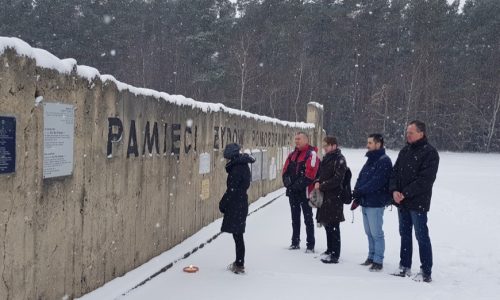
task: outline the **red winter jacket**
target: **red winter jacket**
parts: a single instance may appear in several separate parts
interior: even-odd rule
[[[317,148],[309,145],[306,145],[302,151],[297,148],[289,155],[284,165],[282,173],[283,181],[287,190],[287,195],[304,193],[308,199],[314,187],[314,181],[316,178],[320,163],[317,153]]]

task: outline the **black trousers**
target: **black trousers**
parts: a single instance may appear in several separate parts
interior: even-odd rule
[[[233,234],[233,238],[235,242],[236,257],[235,264],[238,266],[244,266],[245,249],[243,233],[238,233],[240,234]]]
[[[291,210],[292,226],[292,245],[299,245],[300,243],[301,212],[301,210],[304,216],[304,221],[306,228],[306,233],[307,237],[306,241],[306,245],[308,249],[314,249],[315,245],[314,226],[313,215],[312,208],[308,204],[308,200],[305,196],[305,191],[303,195],[291,194],[289,197],[289,201]]]
[[[327,251],[331,253],[331,256],[337,258],[337,259],[340,257],[341,243],[340,228],[339,223],[334,223],[323,226],[325,227],[325,228],[327,240]]]

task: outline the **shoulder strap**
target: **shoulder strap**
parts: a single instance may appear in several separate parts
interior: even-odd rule
[[[312,154],[311,154],[313,150],[310,148],[309,148],[306,153],[304,160],[305,161],[307,161]]]
[[[337,167],[337,165],[340,160],[344,160],[344,161],[346,164],[347,167],[347,163],[345,158],[341,153],[335,160],[335,167]]]
[[[313,149],[308,149],[306,152],[304,159],[304,162],[308,162],[307,161],[312,154]],[[296,162],[297,162],[300,156],[300,154],[298,154],[295,156],[295,160],[292,160]]]
[[[297,149],[293,149],[295,150],[293,151],[289,154],[289,157],[290,161],[297,162],[300,155],[299,151]]]

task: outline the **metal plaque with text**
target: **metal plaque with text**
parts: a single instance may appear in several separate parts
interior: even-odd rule
[[[44,144],[43,167],[43,178],[50,178],[71,175],[73,171],[74,134],[74,106],[72,105],[57,103],[44,103]]]
[[[0,174],[6,174],[15,172],[16,155],[16,121],[15,117],[0,116]]]

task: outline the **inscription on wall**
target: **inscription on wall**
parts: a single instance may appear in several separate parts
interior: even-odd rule
[[[108,135],[106,149],[107,157],[111,159],[116,152],[116,144],[121,143],[126,146],[126,158],[142,156],[146,155],[151,156],[155,155],[174,156],[178,159],[181,153],[187,154],[192,151],[196,152],[198,149],[199,127],[188,120],[185,125],[178,123],[164,123],[153,121],[147,121],[143,124],[137,124],[135,120],[130,120],[128,124],[124,124],[122,120],[118,117],[108,117]],[[244,147],[245,145],[245,137],[247,133],[244,129],[216,126],[214,126],[212,139],[213,149],[218,150],[223,149],[228,143],[237,143]],[[251,134],[251,140],[254,146],[263,148],[279,146],[280,147],[290,145],[293,137],[291,133],[281,133],[252,130],[249,134]]]

